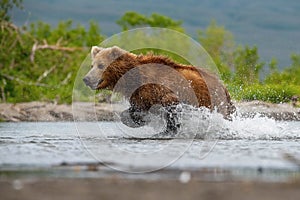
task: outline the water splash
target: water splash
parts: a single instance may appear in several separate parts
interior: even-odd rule
[[[245,118],[238,115],[234,117],[232,121],[226,121],[225,124],[228,128],[227,134],[220,132],[220,139],[238,139],[259,140],[272,140],[295,139],[300,139],[300,130],[291,129],[291,127],[287,122],[283,121],[277,121],[274,119],[263,116],[257,114],[252,118]]]
[[[209,139],[232,140],[239,140],[243,139],[250,140],[275,140],[296,139],[300,139],[300,130],[294,129],[291,128],[290,123],[298,123],[294,122],[277,121],[274,119],[262,116],[258,113],[253,117],[249,118],[242,117],[241,113],[237,113],[233,116],[231,121],[224,119],[223,116],[215,111],[212,112],[205,108],[196,108],[186,105],[180,105],[178,108],[179,111],[180,109],[179,120],[181,124],[180,133],[180,137],[189,138],[194,137],[197,139]]]

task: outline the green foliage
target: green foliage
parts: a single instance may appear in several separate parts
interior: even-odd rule
[[[300,94],[300,89],[298,86],[292,85],[267,84],[261,85],[263,84],[253,84],[255,85],[241,86],[229,86],[228,88],[233,98],[237,100],[248,101],[254,100],[258,100],[275,103],[281,103],[288,102],[290,101],[292,96],[299,94]]]
[[[87,31],[84,26],[78,25],[74,28],[71,19],[66,21],[61,21],[56,27],[52,28],[49,24],[43,22],[39,22],[30,25],[29,31],[25,34],[30,37],[34,37],[37,42],[44,42],[45,40],[50,44],[54,44],[58,43],[62,46],[75,47],[81,47],[86,46],[88,47],[100,43],[104,38],[100,33],[99,27],[95,22],[91,21],[89,28]]]
[[[202,45],[208,52],[216,63],[221,75],[221,77],[225,82],[233,98],[237,100],[249,101],[250,100],[259,100],[277,103],[285,102],[289,101],[293,95],[300,95],[300,55],[291,55],[292,65],[288,67],[282,72],[278,71],[277,61],[274,57],[270,62],[269,67],[270,74],[266,76],[265,81],[260,78],[264,65],[266,64],[260,61],[257,47],[251,47],[247,46],[243,47],[235,47],[235,43],[232,34],[222,26],[220,26],[213,20],[205,30],[201,30],[198,32],[199,40]]]
[[[164,55],[178,62],[186,64],[190,64],[183,57],[187,54],[192,42],[187,40],[183,41],[180,34],[172,34],[172,31],[166,29],[170,29],[181,32],[184,32],[181,21],[176,21],[166,16],[155,13],[151,14],[150,16],[146,16],[136,12],[130,11],[124,14],[118,21],[117,19],[117,24],[125,31],[129,29],[143,27],[149,27],[168,28],[163,30],[155,31],[151,32],[144,29],[140,29],[140,31],[130,32],[123,32],[121,35],[111,39],[110,45],[117,45],[121,47],[124,46],[129,49],[139,49],[134,51],[134,53],[143,54],[152,53],[156,55]],[[172,50],[176,49],[176,53],[181,55],[166,51],[165,49]],[[129,43],[130,40],[134,40],[134,42]],[[153,47],[160,47],[158,48],[151,48]]]
[[[266,78],[265,83],[270,84],[270,83],[285,84],[292,84],[297,85],[300,87],[300,55],[294,54],[291,55],[291,59],[292,63],[291,66],[287,67],[281,72],[278,71],[276,67],[273,67],[276,69],[274,70],[273,71],[270,65],[271,72]]]
[[[233,79],[234,77],[234,81],[236,84],[245,85],[243,84],[249,85],[260,82],[259,81],[259,76],[262,69],[264,65],[265,64],[259,61],[259,57],[257,47],[253,47],[253,48],[246,46],[245,48],[241,48],[236,51],[236,54],[234,62],[235,72]]]
[[[91,46],[99,44],[104,39],[97,24],[92,21],[87,29],[81,25],[74,26],[71,20],[60,22],[55,28],[44,22],[38,22],[22,28],[16,26],[10,22],[9,12],[14,6],[22,8],[22,0],[1,0],[0,5],[0,20],[1,24],[0,45],[0,102],[20,102],[37,100],[50,101],[56,101],[60,103],[70,103],[74,80],[78,69],[88,52]],[[221,75],[233,98],[237,100],[259,100],[277,103],[289,101],[293,95],[300,95],[300,55],[293,54],[291,58],[292,64],[280,72],[275,58],[268,63],[270,73],[262,80],[261,73],[265,64],[260,61],[257,47],[236,47],[232,33],[216,23],[213,20],[205,30],[199,30],[197,38],[215,62]],[[143,47],[144,42],[162,46],[161,50],[151,48],[137,50],[133,53],[147,53],[151,51],[155,54],[166,55],[178,62],[189,64],[183,57],[191,45],[178,42],[171,42],[179,40],[174,36],[167,35],[162,31],[159,36],[160,40],[156,40],[144,33],[140,33],[133,38],[142,38],[133,42]],[[154,13],[150,17],[134,12],[126,12],[116,23],[124,30],[145,26],[169,28],[177,31],[184,32],[181,21],[176,21],[166,16]],[[124,38],[116,38],[116,42],[121,48],[123,44],[129,45],[128,41],[131,36],[126,34]],[[170,45],[183,51],[180,56],[162,49],[169,49]],[[88,98],[80,93],[82,101]]]
[[[198,32],[199,42],[210,55],[216,64],[221,75],[221,78],[225,81],[229,81],[231,77],[231,69],[233,66],[235,44],[233,36],[231,32],[225,29],[225,27],[217,25],[216,21],[212,20],[208,27],[204,30],[199,30]]]
[[[1,21],[1,26],[3,30],[0,36],[1,45],[0,52],[0,57],[1,61],[0,66],[1,71],[0,76],[0,98],[2,101],[15,102],[20,102],[38,100],[53,100],[62,103],[70,103],[72,99],[72,92],[74,80],[79,67],[88,53],[91,45],[99,44],[103,39],[98,26],[94,22],[90,22],[90,26],[87,30],[79,25],[73,28],[72,21],[61,21],[56,27],[52,27],[46,23],[40,22],[31,25],[27,28],[21,29],[6,21]]]
[[[155,13],[148,17],[139,13],[133,11],[129,11],[124,14],[118,21],[117,19],[117,24],[121,26],[123,31],[134,28],[143,27],[147,26],[154,27],[168,28],[176,30],[181,32],[185,32],[181,25],[183,23],[180,21],[176,21],[166,16]]]
[[[199,40],[201,44],[205,49],[212,57],[215,61],[216,62],[224,62],[229,65],[230,60],[232,60],[234,48],[234,41],[232,33],[227,30],[222,26],[218,26],[215,20],[212,20],[208,27],[204,30],[206,31],[200,30],[198,32]]]

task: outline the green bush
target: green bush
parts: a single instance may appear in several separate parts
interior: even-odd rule
[[[60,103],[71,103],[72,99],[72,90],[76,74],[82,62],[88,54],[91,45],[99,44],[104,38],[100,33],[99,27],[92,21],[88,30],[79,25],[74,27],[71,20],[60,22],[55,28],[43,22],[38,22],[30,25],[30,27],[20,28],[7,21],[1,21],[2,32],[0,35],[1,46],[0,51],[0,58],[2,62],[0,64],[0,97],[1,101],[16,102],[22,102],[42,100],[45,101],[56,101]]]
[[[253,84],[255,85],[241,86],[229,86],[228,88],[233,98],[240,101],[244,101],[259,100],[274,103],[281,103],[288,102],[290,101],[292,96],[299,94],[300,94],[300,89],[298,86],[294,85],[281,85],[271,84],[273,85],[268,84],[264,85],[260,84]]]

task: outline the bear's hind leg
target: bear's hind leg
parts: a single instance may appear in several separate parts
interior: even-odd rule
[[[165,107],[165,114],[166,126],[165,130],[159,133],[154,135],[153,137],[164,137],[166,136],[171,137],[175,137],[179,131],[180,125],[178,118],[178,112],[176,108],[176,105],[173,105]]]

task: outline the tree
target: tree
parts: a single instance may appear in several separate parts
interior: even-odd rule
[[[299,86],[300,84],[300,54],[293,54],[291,55],[291,59],[292,63],[291,66],[287,68],[284,72],[288,73],[292,76],[290,80],[291,82],[292,83]]]
[[[259,61],[259,57],[257,47],[255,46],[252,48],[248,46],[247,46],[242,49],[241,48],[236,51],[236,56],[234,61],[235,71],[234,79],[237,84],[244,85],[249,85],[257,83],[259,83],[259,74],[264,65],[264,63]]]
[[[2,21],[1,24],[2,31],[0,35],[0,41],[2,41],[0,45],[0,101],[6,102],[32,101],[37,100],[54,100],[60,102],[66,102],[70,103],[72,99],[72,89],[77,70],[86,56],[91,45],[98,45],[103,39],[97,24],[91,22],[88,31],[82,25],[73,26],[71,20],[66,21],[61,21],[56,27],[52,27],[48,24],[43,22],[38,22],[33,24],[28,28],[21,29],[9,22]]]
[[[271,72],[266,78],[265,83],[270,84],[286,84],[300,85],[300,55],[294,54],[292,54],[291,57],[292,64],[288,67],[287,67],[281,72],[280,72],[277,70],[271,71]]]
[[[184,30],[181,25],[183,23],[180,21],[176,21],[172,19],[169,17],[155,13],[148,17],[139,13],[133,11],[129,11],[124,14],[116,23],[121,26],[122,30],[125,31],[129,29],[140,27],[150,26],[151,27],[155,27],[168,28],[182,32],[184,32]]]
[[[233,66],[234,54],[235,44],[233,36],[231,32],[225,29],[225,28],[226,27],[217,25],[216,21],[212,20],[207,28],[203,31],[204,30],[199,30],[198,33],[198,38],[200,43],[204,48],[210,55],[216,64],[221,74],[223,80],[228,81],[229,81],[231,74],[231,69]]]
[[[126,31],[127,30],[134,27],[145,25],[147,24],[147,20],[145,16],[136,12],[130,11],[128,12],[126,12],[116,23],[121,26],[122,30]]]

